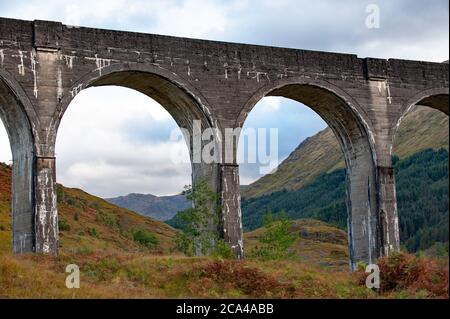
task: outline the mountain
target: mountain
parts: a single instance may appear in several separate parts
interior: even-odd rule
[[[57,185],[57,191],[60,237],[60,251],[65,252],[85,252],[115,250],[124,252],[151,251],[163,253],[169,251],[172,246],[172,239],[176,236],[176,231],[166,224],[148,217],[142,216],[129,210],[114,205],[100,198],[91,195],[81,190],[73,188],[67,188],[61,185]],[[11,251],[11,218],[10,214],[11,196],[11,167],[5,164],[0,163],[0,251]]]
[[[284,189],[291,190],[296,190],[307,184],[322,173],[329,173],[337,169],[345,167],[343,156],[338,141],[329,127],[313,136],[306,139],[281,163],[275,173],[266,175],[242,189],[242,197],[248,198],[259,196]],[[395,140],[394,153],[402,159],[415,153],[428,148],[436,149],[443,148],[448,149],[449,140],[448,117],[439,111],[424,107],[416,107],[402,121]]]
[[[129,195],[105,199],[109,202],[116,205],[156,219],[162,221],[170,219],[178,212],[186,209],[192,206],[191,202],[183,195],[163,196],[157,196],[150,194],[143,194],[131,193]]]

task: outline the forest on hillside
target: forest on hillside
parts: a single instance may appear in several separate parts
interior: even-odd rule
[[[393,156],[393,162],[396,179],[396,184],[401,243],[411,252],[427,249],[437,242],[449,243],[449,208],[448,151],[444,149],[434,150],[428,149],[403,159]],[[345,169],[339,169],[329,173],[322,174],[303,187],[295,191],[283,190],[256,198],[242,199],[242,211],[244,230],[248,231],[261,227],[264,214],[269,211],[276,214],[284,210],[289,219],[310,218],[318,219],[335,225],[345,230],[347,226],[347,213],[345,201]]]

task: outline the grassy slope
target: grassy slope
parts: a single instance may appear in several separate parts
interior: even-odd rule
[[[244,188],[242,196],[247,198],[256,197],[283,189],[296,190],[310,182],[321,173],[330,172],[336,169],[344,167],[344,160],[338,143],[331,129],[328,128],[302,142],[289,156],[286,160],[281,163],[276,173],[266,175],[250,185]],[[407,115],[401,123],[395,142],[394,153],[402,158],[428,148],[438,149],[442,147],[448,149],[449,138],[448,125],[448,117],[439,111],[424,107],[418,107]]]
[[[157,237],[159,244],[156,250],[162,253],[168,252],[171,247],[176,231],[166,224],[111,204],[104,200],[86,193],[78,189],[66,188],[58,185],[58,206],[60,226],[60,248],[62,252],[111,250],[130,251],[149,250],[133,240],[133,232],[140,229],[152,233]],[[10,251],[11,247],[10,187],[11,179],[11,168],[0,163],[0,251]]]
[[[293,245],[293,249],[299,259],[311,264],[322,266],[332,266],[336,269],[344,269],[348,267],[348,257],[347,236],[346,232],[331,225],[321,221],[309,219],[302,219],[293,221],[293,225],[290,232],[299,236]],[[244,233],[245,251],[250,251],[259,244],[258,238],[264,231],[264,227],[252,231]]]
[[[436,297],[428,293],[400,290],[379,295],[361,285],[359,276],[348,272],[346,237],[345,232],[320,221],[308,220],[296,220],[291,230],[299,236],[293,247],[296,253],[294,259],[271,261],[246,260],[242,261],[224,261],[211,258],[189,258],[167,253],[175,231],[164,224],[117,207],[77,189],[58,188],[60,219],[70,226],[70,230],[61,232],[61,251],[58,257],[30,254],[13,256],[10,252],[10,168],[0,164],[0,235],[2,239],[0,245],[0,298],[237,298],[271,297],[276,298],[365,298]],[[139,227],[155,234],[161,243],[159,251],[150,251],[136,244],[130,237],[131,232]],[[69,264],[78,264],[81,272],[81,289],[66,289],[65,284],[66,277],[65,268]],[[247,253],[258,244],[258,237],[264,230],[258,229],[244,235]],[[97,236],[91,236],[92,228],[96,229]],[[74,219],[77,212],[78,221]]]
[[[59,213],[64,225],[70,225],[70,230],[61,230],[61,251],[58,257],[28,254],[24,255],[11,255],[10,250],[11,231],[10,216],[10,167],[0,163],[0,235],[2,239],[0,246],[0,298],[149,298],[235,297],[334,298],[375,298],[376,294],[359,285],[355,277],[348,272],[345,239],[345,233],[318,221],[299,221],[291,230],[309,238],[299,238],[295,245],[299,257],[295,260],[273,261],[262,262],[253,260],[222,262],[209,258],[188,258],[168,252],[175,231],[165,224],[117,207],[77,189],[58,188]],[[159,251],[148,251],[131,240],[131,232],[136,229],[144,229],[155,234],[161,243]],[[77,264],[81,271],[81,288],[70,290],[65,287],[65,267],[69,264]],[[247,252],[258,243],[257,235],[264,230],[260,229],[246,235]],[[97,236],[91,235],[95,227]]]

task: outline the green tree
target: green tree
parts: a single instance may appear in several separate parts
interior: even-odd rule
[[[285,212],[282,211],[279,218],[274,218],[270,211],[263,217],[263,221],[265,229],[264,233],[259,237],[259,241],[262,243],[262,247],[255,247],[250,254],[251,257],[265,260],[276,260],[289,257],[293,254],[289,250],[296,239],[296,235],[291,233],[290,230],[292,226],[292,221],[287,219]]]
[[[176,237],[174,241],[175,247],[178,250],[189,256],[214,254],[227,258],[231,255],[231,251],[219,236],[217,225],[218,225],[221,212],[221,207],[218,202],[219,198],[218,194],[211,190],[206,179],[196,182],[195,187],[185,186],[183,193],[193,203],[193,207],[177,213],[175,222],[182,231]]]

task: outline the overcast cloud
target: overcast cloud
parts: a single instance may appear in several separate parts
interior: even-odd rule
[[[227,1],[173,0],[157,1],[135,0],[58,1],[54,0],[0,0],[0,16],[30,20],[37,19],[55,20],[68,24],[227,41],[317,50],[352,53],[362,57],[400,58],[441,62],[448,59],[449,35],[448,0],[399,0],[373,1],[349,0],[345,1],[325,0],[310,1],[288,0],[243,0]],[[108,87],[89,89],[80,93],[72,103],[63,119],[57,142],[57,180],[68,186],[79,187],[98,196],[114,196],[135,192],[159,194],[177,194],[190,179],[190,165],[171,164],[169,152],[174,143],[169,141],[169,133],[177,127],[170,115],[157,103],[137,92],[121,88]],[[305,138],[324,128],[325,124],[314,112],[298,103],[284,99],[266,98],[261,101],[250,114],[244,127],[279,127],[279,160],[283,159]],[[379,5],[381,17],[379,29],[366,29],[366,6],[372,3]],[[10,161],[9,141],[4,129],[0,124],[0,161]],[[241,181],[246,184],[259,177],[257,165],[241,165]]]

